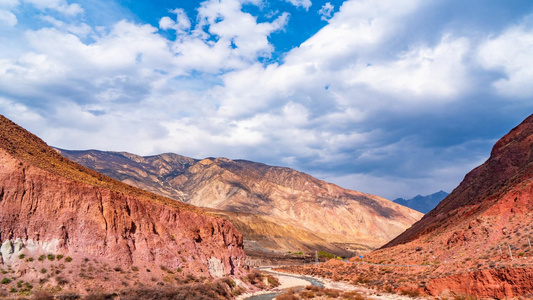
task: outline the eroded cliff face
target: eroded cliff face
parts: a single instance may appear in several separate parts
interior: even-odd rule
[[[443,278],[439,278],[431,280],[426,288],[430,295],[434,296],[459,294],[474,295],[480,298],[510,299],[520,295],[529,297],[533,296],[533,269],[529,268],[505,269],[492,269],[454,275]]]
[[[62,158],[58,155],[45,161],[38,167],[32,158],[35,153],[55,152],[41,142],[30,142],[32,151],[22,159],[15,156],[25,148],[19,133],[14,142],[5,132],[17,133],[22,130],[2,117],[0,145],[0,261],[2,269],[15,274],[19,279],[39,282],[47,278],[43,285],[57,284],[50,276],[51,269],[59,266],[51,265],[52,259],[37,259],[42,256],[59,255],[62,259],[61,265],[71,273],[62,275],[70,278],[70,287],[81,289],[87,284],[87,276],[75,277],[82,273],[87,274],[87,264],[119,269],[123,272],[137,270],[126,279],[117,280],[116,275],[102,276],[89,276],[92,285],[118,289],[139,282],[149,285],[164,282],[163,277],[170,274],[174,276],[217,277],[241,273],[245,259],[242,236],[228,221],[206,214],[195,208],[140,191],[132,190],[108,178],[84,173],[84,166],[71,172],[71,163],[62,164]],[[74,179],[62,175],[70,172],[80,174]],[[73,258],[71,262],[66,263],[63,257]],[[80,267],[86,271],[81,272],[74,266]],[[100,184],[90,184],[93,180]],[[55,172],[46,169],[61,170]]]
[[[533,114],[496,143],[487,161],[467,174],[459,186],[436,207],[410,228],[382,248],[365,255],[364,260],[374,265],[361,264],[361,259],[355,257],[349,262],[340,262],[295,268],[290,271],[365,283],[376,287],[408,294],[427,294],[436,298],[466,298],[470,295],[484,299],[533,299],[533,244]]]
[[[533,255],[531,244],[533,236],[533,114],[517,126],[496,143],[487,161],[467,174],[459,186],[434,209],[427,214],[410,228],[371,256],[376,260],[388,258],[393,252],[396,262],[408,264],[424,264],[433,265],[432,277],[441,277],[431,281],[427,288],[433,296],[449,290],[459,293],[472,294],[480,297],[507,298],[521,296],[532,293],[531,286]]]
[[[243,258],[242,237],[229,222],[206,215],[202,215],[158,203],[153,203],[123,194],[74,182],[24,163],[12,157],[0,148],[0,237],[2,241],[19,239],[31,249],[40,249],[46,252],[59,253],[71,253],[82,252],[95,257],[104,257],[127,266],[138,263],[152,263],[173,268],[183,267],[178,251],[189,252],[188,266],[197,271],[207,273],[208,260],[214,258],[223,262],[225,275],[234,273]],[[4,257],[4,262],[12,261],[10,257]]]

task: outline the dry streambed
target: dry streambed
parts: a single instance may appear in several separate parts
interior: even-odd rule
[[[306,276],[296,275],[289,273],[274,271],[270,268],[265,268],[260,271],[266,272],[276,277],[279,281],[281,285],[274,289],[265,291],[261,291],[253,293],[243,294],[236,298],[239,300],[269,300],[290,290],[303,290],[307,286],[314,286],[320,288],[339,290],[339,291],[346,292],[352,291],[366,298],[386,300],[399,300],[414,299],[409,297],[392,294],[380,293],[375,290],[342,282],[338,282],[327,279],[314,276]]]

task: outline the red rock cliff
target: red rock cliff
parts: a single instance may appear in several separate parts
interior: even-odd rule
[[[190,274],[218,277],[240,272],[244,259],[242,236],[229,222],[206,214],[199,209],[154,195],[122,184],[64,159],[40,140],[0,115],[0,221],[1,261],[6,265],[22,268],[19,273],[29,274],[35,268],[20,259],[20,253],[30,258],[49,253],[75,257],[84,257],[127,268],[134,266],[173,270],[178,269]]]

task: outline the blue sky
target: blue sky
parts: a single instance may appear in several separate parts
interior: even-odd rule
[[[379,195],[390,199],[453,190],[467,172],[487,159],[494,142],[533,112],[533,1],[460,0],[365,0],[331,1],[303,0],[136,1],[0,0],[0,112],[44,139],[50,145],[68,149],[94,149],[124,151],[145,155],[172,152],[196,158],[223,156],[234,159],[245,159],[293,168],[345,187]]]

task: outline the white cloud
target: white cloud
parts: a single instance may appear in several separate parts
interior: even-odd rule
[[[160,20],[159,25],[160,28],[164,30],[172,29],[178,32],[178,34],[182,33],[189,30],[191,27],[191,23],[187,15],[183,9],[175,9],[170,11],[171,13],[176,14],[176,21],[175,21],[168,17],[164,17]]]
[[[484,68],[498,70],[504,73],[505,77],[499,79],[493,84],[496,90],[504,96],[528,99],[533,96],[533,31],[533,27],[528,27],[524,25],[519,25],[510,28],[498,36],[490,38],[483,43],[479,48],[478,57],[478,61]]]
[[[88,25],[85,23],[81,23],[77,25],[69,24],[57,19],[47,15],[39,17],[42,18],[40,19],[51,24],[58,29],[64,30],[75,35],[79,37],[84,38],[93,33],[93,29]]]
[[[435,48],[429,48],[424,46],[413,49],[400,55],[398,60],[370,65],[359,66],[345,73],[346,78],[352,78],[351,84],[364,84],[379,92],[384,92],[403,97],[436,97],[436,99],[452,100],[468,86],[467,69],[463,60],[469,50],[469,42],[466,38],[453,39],[447,35]]]
[[[479,63],[485,68],[501,72],[508,77],[494,85],[500,93],[511,92],[511,82],[524,94],[530,93],[521,78],[530,79],[531,30],[524,26],[516,26],[488,40],[474,54],[480,34],[458,33],[449,28],[436,28],[431,41],[414,30],[415,17],[431,7],[420,0],[347,0],[334,15],[333,6],[328,2],[322,7],[321,16],[329,19],[328,24],[298,47],[280,56],[276,63],[263,63],[275,50],[269,39],[273,32],[284,31],[289,21],[288,13],[277,12],[273,18],[263,15],[268,22],[258,22],[258,16],[243,11],[243,3],[261,6],[263,1],[211,0],[202,2],[195,20],[190,19],[183,9],[175,9],[159,20],[159,27],[122,21],[108,27],[90,27],[74,4],[59,0],[41,1],[31,0],[41,11],[37,18],[51,27],[23,32],[16,26],[7,30],[27,39],[26,48],[0,57],[1,111],[28,124],[39,124],[34,131],[54,146],[82,149],[124,150],[141,154],[153,154],[170,151],[194,157],[219,156],[250,159],[272,164],[284,164],[309,172],[330,168],[321,177],[346,186],[387,196],[414,196],[409,192],[428,193],[454,186],[464,169],[447,169],[445,165],[450,163],[471,167],[467,162],[450,159],[460,152],[438,154],[440,145],[430,149],[422,141],[414,139],[400,142],[391,135],[416,135],[434,125],[427,120],[442,113],[454,114],[462,110],[470,114],[468,102],[477,87],[471,77],[484,70],[471,63],[472,55],[479,53]],[[0,8],[9,12],[19,1],[0,0]],[[423,168],[437,170],[426,177],[412,178]],[[168,40],[161,30],[176,30],[176,39]],[[294,1],[295,5],[308,8],[312,2]],[[456,133],[440,126],[442,135]],[[74,17],[59,15],[56,11],[70,12]],[[495,72],[478,80],[484,84]],[[394,171],[403,175],[382,175]],[[421,116],[427,119],[416,123]],[[388,194],[380,190],[385,186]]]
[[[209,0],[202,3],[198,11],[198,23],[191,32],[185,34],[184,30],[190,26],[190,22],[181,10],[173,10],[178,16],[177,23],[169,18],[162,18],[159,25],[163,29],[180,29],[178,36],[172,47],[173,51],[178,55],[178,59],[180,64],[190,70],[196,70],[215,73],[224,70],[241,69],[255,63],[258,57],[269,57],[274,49],[268,39],[271,33],[282,30],[288,22],[288,13],[283,13],[271,22],[258,23],[256,17],[242,11],[242,2],[235,0],[227,0],[217,1]]]
[[[297,7],[302,7],[306,9],[307,10],[312,6],[312,2],[309,0],[284,0],[289,3]]]
[[[19,5],[20,3],[20,1],[18,0],[0,0],[0,8],[5,8],[10,9],[15,7]]]
[[[322,7],[318,12],[318,13],[321,17],[321,20],[328,21],[333,15],[334,10],[334,6],[329,2],[326,2]]]
[[[360,56],[375,54],[381,44],[394,34],[401,30],[401,24],[404,23],[403,19],[418,8],[420,0],[395,1],[391,0],[363,0],[361,1],[347,1],[343,3],[338,12],[330,19],[329,24],[288,54],[286,60],[286,64],[302,64],[311,62],[318,68],[329,68],[344,67],[357,61]]]
[[[5,10],[0,10],[0,24],[2,24],[2,23],[9,27],[11,27],[15,26],[18,22],[17,18],[11,11]]]
[[[86,44],[76,35],[53,28],[45,28],[35,31],[29,31],[25,34],[34,51],[22,54],[17,59],[0,61],[0,86],[3,91],[18,95],[22,94],[38,97],[73,97],[78,102],[91,101],[97,102],[122,101],[139,101],[145,93],[157,89],[158,83],[185,73],[177,64],[176,58],[170,49],[167,40],[156,34],[157,29],[148,25],[141,26],[123,21],[116,24],[109,33],[95,38],[94,42]]]
[[[46,9],[50,9],[55,10],[66,15],[73,16],[80,14],[84,12],[83,8],[77,3],[72,4],[68,4],[66,0],[23,0],[24,2],[33,4],[36,7],[41,10]]]

